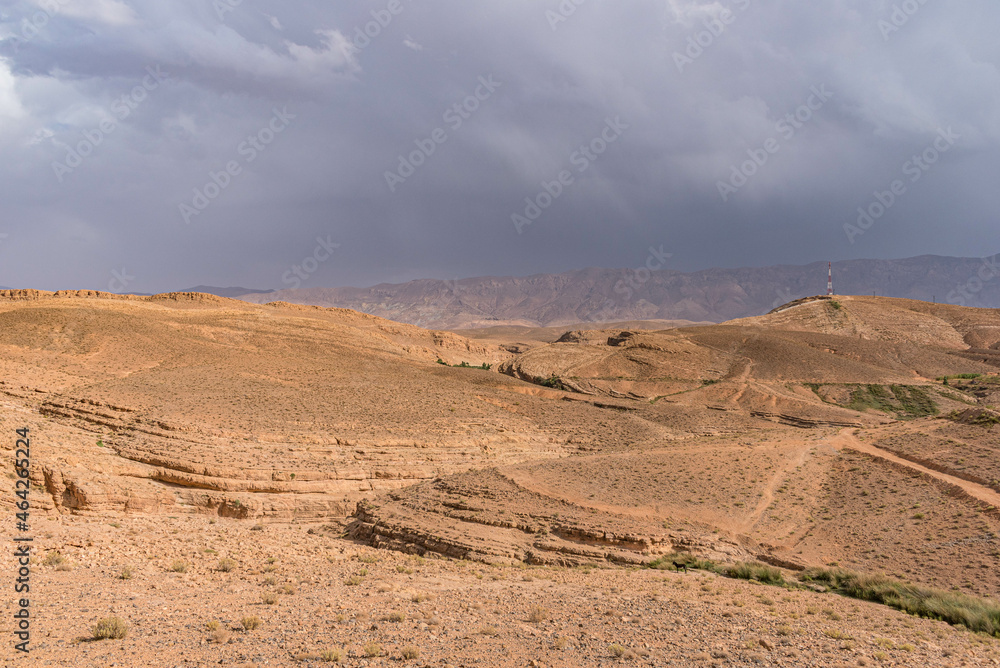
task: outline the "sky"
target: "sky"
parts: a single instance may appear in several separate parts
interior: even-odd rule
[[[260,2],[249,0],[2,0],[0,21],[0,286],[158,293],[202,284],[259,288],[358,286],[415,279],[553,273],[588,267],[635,267],[656,247],[671,255],[666,268],[682,270],[931,254],[982,257],[1000,252],[997,230],[1000,117],[1000,7],[995,0],[830,0],[819,4],[797,0],[361,0]]]

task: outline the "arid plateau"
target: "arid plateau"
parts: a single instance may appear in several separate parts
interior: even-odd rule
[[[30,435],[31,625],[31,653],[22,657],[6,642],[3,665],[60,666],[716,666],[1000,666],[1000,311],[888,298],[839,296],[800,299],[762,316],[711,324],[652,322],[435,331],[343,309],[277,303],[255,304],[193,292],[140,297],[91,292],[0,291],[0,439],[7,464],[0,484],[8,536],[13,537],[17,503],[16,429]],[[99,621],[116,618],[128,628],[122,638],[96,639]],[[9,627],[18,599],[5,583],[4,616]]]

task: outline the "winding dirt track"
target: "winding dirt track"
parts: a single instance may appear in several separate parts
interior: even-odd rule
[[[1000,493],[982,485],[931,469],[864,442],[858,439],[853,429],[844,429],[831,441],[836,450],[849,449],[894,463],[924,474],[932,478],[961,489],[969,495],[995,508],[1000,508]]]

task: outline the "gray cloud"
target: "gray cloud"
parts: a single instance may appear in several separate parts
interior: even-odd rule
[[[281,276],[329,235],[341,248],[309,278],[310,286],[358,285],[415,278],[555,272],[586,266],[635,266],[651,243],[667,247],[674,270],[923,254],[988,255],[996,252],[995,172],[1000,134],[1000,48],[990,32],[1000,15],[995,3],[973,0],[965,5],[849,0],[807,5],[789,0],[639,0],[629,3],[588,0],[563,18],[559,0],[465,3],[443,0],[267,4],[245,0],[220,13],[210,1],[20,0],[5,5],[0,20],[0,191],[3,202],[0,284],[104,288],[124,266],[135,279],[128,289],[154,292],[205,282],[282,288]],[[904,164],[928,146],[942,127],[961,138],[852,244],[843,226],[902,174]],[[510,219],[563,170],[573,171],[573,183],[520,235]],[[580,174],[571,157],[616,116],[630,127]],[[393,193],[384,177],[439,129],[447,137]],[[780,145],[725,202],[718,187],[770,140]],[[822,85],[833,94],[789,135],[779,124]],[[221,181],[226,185],[186,224],[180,207]],[[473,111],[461,107],[489,75],[502,85]],[[102,139],[68,174],[57,169],[88,136]],[[280,132],[266,132],[276,109],[294,116]],[[170,75],[150,89],[147,67]],[[893,6],[919,6],[903,23]],[[240,169],[225,180],[227,162]]]

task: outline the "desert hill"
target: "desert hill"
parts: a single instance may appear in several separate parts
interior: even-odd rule
[[[826,292],[827,263],[732,269],[714,269],[685,273],[666,268],[651,272],[646,269],[585,269],[559,274],[543,274],[526,277],[481,277],[449,281],[417,280],[402,284],[382,284],[366,288],[306,288],[279,290],[273,293],[240,297],[256,304],[277,300],[314,305],[344,307],[426,327],[452,329],[510,325],[530,327],[572,327],[574,323],[606,323],[629,320],[676,320],[719,322],[732,319],[760,315],[792,300]],[[1000,307],[1000,273],[996,256],[986,259],[927,256],[895,260],[854,260],[834,263],[835,287],[842,294],[886,296],[977,307]]]
[[[717,325],[660,330],[570,331],[548,344],[553,332],[535,332],[525,344],[505,344],[505,336],[531,331],[500,329],[474,340],[450,332],[430,331],[353,311],[279,303],[256,305],[212,295],[179,293],[140,297],[90,292],[0,292],[0,390],[15,403],[48,419],[75,447],[47,452],[43,483],[59,511],[200,509],[246,517],[308,517],[349,514],[357,500],[461,471],[476,480],[480,470],[584,455],[621,457],[624,471],[656,450],[668,458],[687,457],[670,442],[794,429],[870,428],[967,409],[972,397],[956,385],[946,387],[935,379],[959,375],[989,378],[1000,369],[996,346],[1000,336],[998,312],[871,297],[806,300],[761,317]],[[732,536],[747,554],[766,554],[759,541],[739,529]],[[581,532],[624,521],[615,513],[587,518]],[[572,478],[554,463],[544,470]],[[666,502],[665,517],[680,510]],[[654,532],[643,545],[663,540]],[[549,551],[569,549],[558,541]]]
[[[1000,312],[873,297],[838,297],[806,300],[764,316],[710,326],[658,331],[571,331],[553,343],[537,346],[501,364],[500,372],[565,393],[564,399],[602,403],[632,420],[661,424],[668,439],[628,445],[608,439],[598,453],[500,467],[422,484],[362,505],[354,533],[377,545],[428,548],[417,536],[432,533],[457,554],[479,554],[482,558],[534,562],[641,561],[641,554],[686,547],[721,558],[752,555],[754,559],[801,567],[839,561],[864,571],[892,568],[901,576],[940,585],[948,582],[935,555],[926,571],[905,567],[919,542],[902,516],[881,528],[905,547],[875,557],[858,549],[857,536],[871,536],[863,508],[899,507],[898,500],[941,508],[934,525],[946,536],[947,512],[958,512],[954,494],[965,494],[979,531],[997,531],[1000,484],[986,473],[1000,453],[989,430],[1000,380]],[[912,456],[899,447],[881,448],[869,442],[882,433],[905,433]],[[971,405],[986,406],[985,420],[953,421]],[[978,592],[994,592],[1000,581],[977,578],[973,587]],[[976,474],[966,473],[954,464],[975,452]],[[944,439],[954,443],[945,461],[931,455]],[[988,547],[982,554],[984,568],[996,561]],[[962,433],[962,441],[943,436]],[[971,495],[961,485],[973,483]],[[958,376],[980,380],[940,379]]]
[[[698,404],[769,412],[831,415],[842,413],[841,422],[852,422],[847,413],[819,399],[820,386],[877,384],[922,385],[935,378],[955,373],[989,373],[996,370],[1000,360],[996,347],[1000,339],[998,311],[928,304],[910,300],[864,297],[823,298],[787,306],[768,315],[711,326],[658,331],[571,331],[550,345],[538,346],[502,364],[500,371],[529,381],[544,382],[586,394]]]
[[[354,312],[276,303],[262,307],[216,296],[182,293],[144,297],[120,297],[102,293],[16,291],[0,294],[0,391],[70,431],[74,447],[48,461],[45,482],[57,505],[79,511],[167,504],[235,504],[241,514],[348,512],[359,494],[467,467],[487,453],[494,462],[572,449],[565,434],[556,443],[550,425],[539,424],[533,416],[512,416],[500,406],[511,393],[496,389],[515,381],[481,370],[447,368],[435,362],[494,364],[510,355],[506,351],[445,332],[432,332]]]
[[[894,343],[902,342],[956,349],[1000,349],[1000,327],[996,323],[998,309],[974,309],[945,304],[933,304],[916,300],[858,297],[835,297],[831,299],[823,296],[804,299],[784,305],[761,317],[730,321],[735,325],[754,325],[772,329],[819,332]],[[841,304],[849,306],[845,309],[837,308]]]
[[[730,662],[736,665],[893,661],[900,665],[946,665],[959,654],[976,666],[1000,657],[991,641],[866,602],[844,599],[815,584],[789,591],[721,578],[709,564],[765,563],[780,567],[789,580],[830,565],[994,600],[1000,593],[1000,448],[996,437],[1000,416],[1000,312],[884,298],[837,296],[784,305],[767,315],[720,324],[642,330],[627,321],[612,329],[556,331],[505,327],[465,335],[416,327],[353,311],[276,302],[263,305],[193,292],[131,297],[84,291],[0,293],[0,434],[28,428],[32,439],[31,493],[46,649],[68,665],[127,665],[136,655],[239,665],[318,663],[323,645],[347,645],[350,660],[375,665],[417,654],[436,665],[493,655],[496,665],[587,665],[627,658],[655,665]],[[123,644],[79,643],[80,625],[111,613],[128,617],[136,631]],[[0,478],[3,505],[12,516],[16,474]],[[677,558],[696,567],[691,574],[670,572]],[[222,633],[206,631],[206,620],[223,619]],[[240,624],[252,615],[264,626],[255,632]],[[13,437],[2,442],[8,460],[14,456]]]

